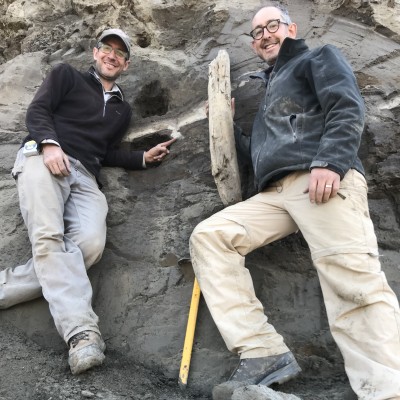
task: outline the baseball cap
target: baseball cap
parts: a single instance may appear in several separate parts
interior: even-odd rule
[[[116,36],[120,38],[123,42],[125,45],[126,49],[128,53],[128,60],[130,57],[130,39],[128,35],[120,29],[116,28],[110,28],[112,29],[107,29],[103,31],[98,40],[99,42],[103,40],[105,38],[109,36]]]

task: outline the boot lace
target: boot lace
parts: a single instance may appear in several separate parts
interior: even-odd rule
[[[74,348],[78,345],[79,341],[84,340],[89,340],[89,336],[87,332],[84,331],[77,334],[72,337],[69,342],[70,346],[72,346],[72,348]]]

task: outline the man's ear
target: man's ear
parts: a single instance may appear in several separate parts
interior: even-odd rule
[[[288,27],[288,36],[293,39],[295,39],[297,35],[297,25],[295,23],[291,23]]]
[[[93,50],[93,59],[96,60],[97,60],[97,55],[99,51],[100,50],[96,47],[94,47]]]
[[[126,71],[128,69],[130,62],[130,60],[126,60],[125,63],[123,70],[124,71]]]

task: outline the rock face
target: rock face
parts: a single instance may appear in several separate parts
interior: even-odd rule
[[[211,174],[208,138],[208,124],[203,109],[207,94],[208,65],[222,48],[227,50],[231,61],[232,96],[236,98],[236,120],[245,130],[249,130],[263,89],[248,78],[249,72],[260,70],[264,66],[251,50],[248,33],[251,17],[262,3],[254,0],[172,0],[84,0],[37,1],[3,0],[0,4],[0,208],[2,219],[0,226],[0,267],[4,268],[25,262],[30,254],[29,242],[18,207],[16,188],[10,173],[19,144],[26,133],[24,118],[26,109],[46,73],[56,63],[67,62],[84,71],[91,64],[94,39],[105,27],[117,26],[129,33],[134,42],[131,66],[120,82],[135,113],[125,145],[135,148],[148,148],[178,130],[183,138],[172,145],[170,156],[161,167],[135,172],[107,168],[103,170],[104,192],[109,202],[108,239],[103,259],[89,271],[94,290],[94,307],[100,318],[100,325],[109,347],[152,368],[162,370],[168,378],[177,379],[193,280],[190,265],[177,262],[188,255],[188,238],[197,223],[223,207]],[[367,107],[367,124],[360,151],[370,189],[370,207],[382,255],[382,264],[393,289],[400,295],[399,243],[400,239],[400,74],[400,1],[293,0],[289,2],[289,11],[310,47],[330,42],[340,48],[354,68]],[[344,379],[341,357],[330,335],[318,281],[304,239],[299,233],[252,253],[246,262],[253,275],[257,292],[271,321],[284,336],[296,354],[307,376],[317,379]],[[235,364],[235,357],[229,354],[211,319],[205,304],[201,302],[188,386],[208,394],[212,385],[223,380]],[[45,301],[40,299],[0,312],[0,319],[21,329],[41,347],[65,348],[54,327]],[[251,192],[251,178],[243,171],[243,193],[246,198]]]

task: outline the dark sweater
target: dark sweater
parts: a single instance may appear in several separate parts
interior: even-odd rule
[[[65,153],[81,161],[84,166],[98,178],[101,166],[107,166],[122,167],[128,169],[142,169],[143,151],[132,151],[118,147],[128,128],[132,112],[130,106],[119,93],[113,95],[105,105],[102,84],[95,75],[93,66],[88,72],[82,73],[67,64],[58,64],[48,75],[37,92],[27,111],[26,122],[29,134],[24,141],[35,140],[39,145],[43,140],[52,139],[59,143]]]

